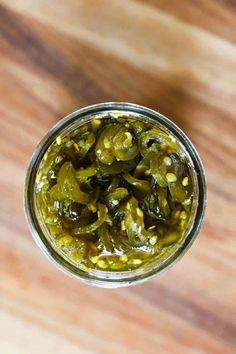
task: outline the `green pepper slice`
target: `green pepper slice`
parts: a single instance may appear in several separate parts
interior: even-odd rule
[[[62,196],[57,200],[61,200],[61,198],[66,198],[76,202],[78,202],[82,204],[87,204],[90,200],[91,198],[89,194],[82,191],[77,181],[75,176],[75,172],[71,162],[65,162],[59,171],[57,177],[57,190],[58,196]],[[56,187],[52,187],[55,188],[56,190]]]
[[[78,143],[74,138],[75,141],[73,145],[78,155],[78,157],[81,161],[82,160],[94,144],[96,140],[95,136],[93,132],[88,132],[81,136],[79,136]]]
[[[88,234],[88,235],[99,228],[102,225],[106,218],[107,214],[107,209],[105,205],[100,203],[98,203],[98,206],[97,219],[94,223],[81,227],[76,228],[72,230],[73,235]]]
[[[144,223],[144,218],[143,211],[139,208],[138,201],[132,195],[127,202],[125,215],[121,223],[121,229],[127,233],[129,240],[130,244],[134,246],[140,246],[146,243],[150,234],[149,232],[145,230]]]
[[[82,179],[86,179],[95,175],[96,173],[96,168],[93,164],[92,166],[90,166],[84,169],[85,168],[78,169],[80,170],[75,171],[75,176],[77,179],[78,180]]]
[[[119,185],[120,181],[120,176],[116,175],[114,175],[112,179],[112,181],[109,186],[107,190],[107,193],[113,192]]]
[[[121,126],[118,130],[118,131],[114,136],[112,144],[112,150],[114,155],[118,161],[127,161],[133,159],[137,156],[139,152],[137,142],[135,141],[135,137],[124,126]]]
[[[119,187],[121,188],[117,188],[113,191],[107,194],[105,199],[108,207],[109,209],[113,209],[117,207],[121,201],[129,195],[129,193],[127,189],[123,187]]]
[[[111,165],[116,159],[113,152],[112,146],[113,142],[113,138],[119,126],[120,125],[114,124],[109,124],[108,126],[104,128],[99,137],[95,148],[95,153],[97,157],[100,162],[106,165]]]
[[[170,208],[167,199],[167,188],[163,188],[159,187],[157,191],[158,195],[158,201],[161,211],[166,219],[167,218],[168,218],[170,214]]]
[[[135,167],[136,163],[135,158],[134,160],[124,161],[116,161],[109,165],[104,164],[97,160],[96,163],[98,173],[105,175],[115,174],[119,174],[123,172],[132,170]]]
[[[114,250],[114,248],[111,235],[109,231],[109,225],[108,227],[107,223],[103,223],[98,229],[98,234],[100,238],[100,240],[102,244],[105,248],[107,252],[111,252],[111,254]]]
[[[135,190],[138,190],[142,196],[144,196],[149,192],[150,192],[151,187],[149,182],[145,180],[141,180],[134,177],[127,172],[123,174],[123,178],[129,183],[137,189]]]
[[[139,146],[140,152],[144,158],[145,154],[146,155],[149,150],[156,149],[160,150],[165,150],[169,152],[175,152],[177,148],[177,146],[175,140],[162,131],[154,128],[152,129],[142,133],[139,138]]]

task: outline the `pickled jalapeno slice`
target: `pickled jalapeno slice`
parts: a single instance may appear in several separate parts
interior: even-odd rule
[[[188,160],[175,137],[153,124],[125,114],[114,117],[108,115],[93,118],[70,132],[59,135],[47,150],[40,164],[36,178],[36,203],[56,249],[80,269],[87,271],[94,269],[101,271],[125,271],[143,267],[154,260],[165,256],[184,236],[190,221],[193,196],[193,183]]]

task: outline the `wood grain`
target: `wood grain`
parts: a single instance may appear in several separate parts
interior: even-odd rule
[[[33,0],[2,0],[0,7],[0,150],[1,157],[0,188],[0,354],[102,353],[189,354],[215,353],[234,354],[236,350],[235,262],[236,256],[235,222],[236,208],[235,168],[236,108],[236,2],[227,0],[188,1],[136,0],[75,0],[59,1]],[[208,184],[208,203],[206,219],[199,238],[189,253],[172,269],[160,278],[136,287],[117,290],[96,289],[70,279],[55,269],[43,256],[32,240],[24,218],[22,204],[24,179],[29,158],[40,139],[57,120],[69,112],[89,104],[111,100],[135,102],[159,110],[174,120],[190,137],[199,151],[206,169]]]

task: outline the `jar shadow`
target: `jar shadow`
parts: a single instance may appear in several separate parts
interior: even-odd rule
[[[152,85],[152,89],[147,98],[147,96],[142,99],[138,99],[138,103],[147,107],[154,109],[168,118],[181,128],[185,134],[191,138],[193,129],[193,126],[191,116],[191,111],[193,107],[193,98],[189,96],[188,90],[188,86],[184,84],[184,79],[180,76],[177,77],[171,76],[163,79],[158,78],[153,81]]]

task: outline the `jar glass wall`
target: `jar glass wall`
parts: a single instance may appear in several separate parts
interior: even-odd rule
[[[103,103],[84,108],[70,114],[58,122],[48,133],[39,144],[32,157],[27,173],[25,187],[25,211],[28,223],[35,241],[48,258],[56,264],[59,269],[72,276],[93,285],[113,288],[135,284],[154,277],[160,274],[178,261],[189,248],[197,236],[203,220],[206,202],[206,184],[204,170],[200,159],[193,145],[183,132],[170,120],[159,113],[145,107],[134,104],[126,103]],[[118,272],[94,269],[89,272],[81,269],[71,262],[56,246],[51,237],[42,217],[36,200],[35,193],[37,174],[42,160],[49,147],[56,138],[70,132],[89,121],[94,119],[105,117],[109,115],[116,116],[122,115],[135,117],[138,120],[142,120],[160,128],[175,137],[180,145],[183,152],[187,159],[193,185],[193,200],[191,210],[191,216],[184,237],[161,258],[148,263],[143,267],[131,270]]]

